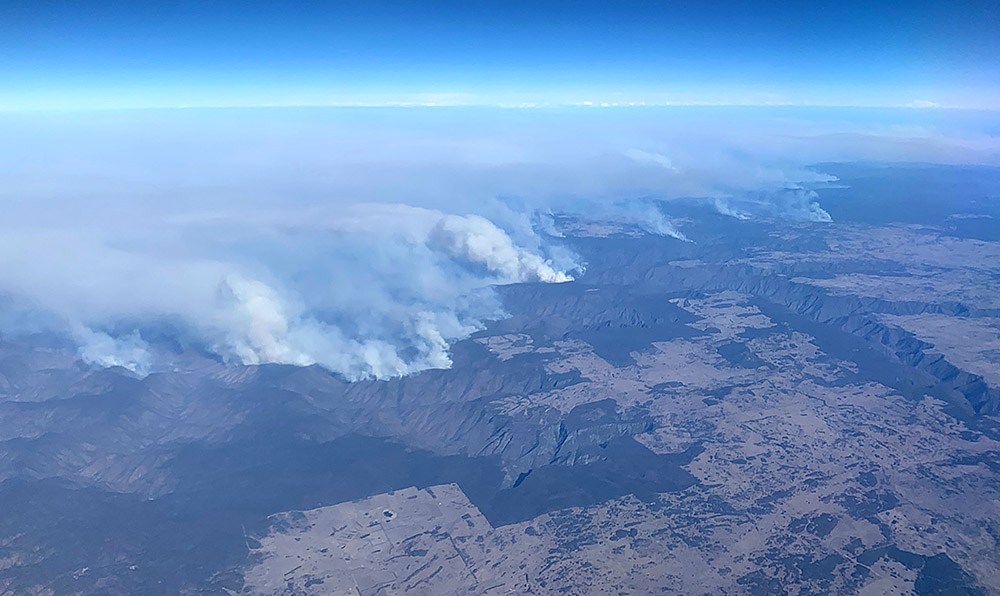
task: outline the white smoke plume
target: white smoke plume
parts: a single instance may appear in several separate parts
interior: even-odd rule
[[[321,312],[310,312],[306,307],[281,296],[276,290],[260,281],[233,274],[226,277],[221,288],[222,302],[216,319],[225,323],[213,350],[227,358],[245,364],[280,363],[304,366],[317,363],[350,379],[396,377],[426,369],[450,367],[449,343],[480,329],[487,320],[503,316],[497,304],[484,308],[466,305],[467,294],[494,284],[525,282],[561,283],[573,280],[567,272],[556,269],[543,257],[515,245],[507,234],[483,217],[451,215],[403,206],[367,206],[383,217],[383,225],[391,226],[392,213],[401,213],[410,220],[405,232],[397,228],[390,237],[380,240],[382,244],[404,238],[408,249],[420,255],[412,261],[424,275],[446,276],[435,297],[430,290],[403,302],[386,305],[386,312],[356,313],[357,304],[339,314],[351,313],[353,320],[366,320],[373,327],[350,336],[332,320],[324,320]],[[365,206],[352,206],[349,223],[354,232],[366,229]],[[458,274],[445,270],[452,259],[486,269]],[[379,300],[393,300],[394,289],[388,286],[369,286],[367,292],[381,294]],[[332,229],[345,225],[345,221],[331,222],[323,228]],[[393,329],[391,334],[379,333],[385,329]]]
[[[499,276],[499,281],[506,283],[533,281],[548,283],[561,283],[573,280],[566,272],[556,270],[539,256],[515,246],[507,234],[483,217],[473,215],[463,216],[447,215],[442,218],[432,231],[430,239],[431,243],[455,257],[485,266],[488,271]]]
[[[100,229],[100,222],[83,220],[88,233],[74,235],[75,223],[22,222],[17,234],[5,238],[28,252],[0,262],[0,292],[33,301],[35,308],[47,314],[51,330],[66,329],[79,346],[80,359],[101,367],[120,366],[142,375],[162,367],[163,351],[144,340],[141,333],[175,321],[203,347],[228,362],[247,364],[281,363],[302,366],[318,364],[349,379],[389,378],[450,365],[449,345],[504,315],[490,288],[496,284],[527,282],[561,283],[572,279],[568,269],[561,269],[543,255],[518,245],[501,229],[480,215],[455,215],[397,204],[352,204],[336,210],[187,213],[166,218],[130,217],[130,229]],[[55,238],[65,245],[66,252],[51,250]]]
[[[117,337],[113,337],[106,333],[89,329],[81,326],[77,326],[72,332],[73,337],[79,344],[78,354],[83,361],[103,367],[121,367],[143,376],[151,370],[153,358],[145,341],[134,331],[128,334]]]
[[[743,220],[761,217],[784,219],[795,221],[828,222],[832,221],[831,215],[819,205],[819,196],[814,190],[799,188],[788,188],[776,191],[747,196],[715,199],[713,203],[716,210],[721,214]]]
[[[277,294],[272,288],[258,281],[246,279],[234,273],[225,278],[220,290],[225,298],[222,312],[230,317],[225,333],[225,344],[215,346],[217,351],[231,354],[244,364],[256,364],[272,362],[307,366],[315,363],[316,359],[302,350],[294,338],[296,330],[289,328],[288,318]]]

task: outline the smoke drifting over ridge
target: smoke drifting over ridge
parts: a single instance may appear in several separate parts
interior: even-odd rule
[[[534,281],[550,283],[573,281],[568,272],[554,268],[551,260],[515,245],[508,235],[485,218],[476,215],[456,216],[390,204],[376,209],[387,226],[388,210],[397,209],[410,220],[408,230],[397,229],[367,248],[377,254],[392,243],[403,242],[396,250],[408,250],[413,258],[402,259],[383,275],[399,275],[399,269],[415,265],[420,278],[412,288],[395,287],[390,283],[367,280],[365,288],[378,295],[382,310],[366,311],[367,301],[376,296],[359,296],[357,304],[342,303],[335,314],[323,316],[324,302],[291,305],[273,288],[257,280],[230,274],[223,284],[228,301],[219,316],[233,315],[226,326],[223,342],[212,346],[216,352],[245,364],[278,363],[301,365],[319,364],[350,379],[395,377],[430,368],[446,368],[452,363],[448,355],[448,344],[481,328],[485,321],[502,317],[500,306],[488,298],[476,300],[470,295],[491,285]],[[351,334],[337,319],[350,318]],[[339,280],[331,279],[334,292]],[[343,284],[355,280],[341,278]],[[409,289],[410,296],[399,295]]]
[[[26,255],[44,253],[52,231],[25,234],[19,241],[30,252],[0,264],[5,293],[31,298],[31,308],[50,315],[42,328],[67,331],[80,347],[80,358],[100,366],[122,366],[141,374],[157,369],[159,348],[144,341],[141,332],[171,326],[229,362],[248,364],[277,363],[300,365],[319,364],[350,379],[387,378],[450,365],[448,344],[481,328],[485,322],[504,315],[490,288],[494,284],[571,281],[572,262],[557,263],[515,244],[505,232],[483,217],[454,215],[402,205],[358,204],[341,206],[339,215],[259,212],[244,221],[217,212],[206,219],[183,216],[153,220],[130,217],[131,230],[103,230],[108,238],[97,246],[69,238],[74,256],[54,255],[41,263]],[[79,225],[93,229],[101,224],[91,221]]]
[[[657,206],[657,201],[698,197],[730,217],[830,221],[811,185],[831,180],[807,165],[828,159],[907,159],[981,161],[996,153],[993,138],[959,137],[862,121],[848,125],[854,137],[830,137],[845,124],[814,120],[703,113],[629,112],[597,117],[592,113],[455,110],[312,110],[43,114],[17,120],[0,118],[0,234],[0,292],[21,315],[0,317],[3,335],[41,331],[60,333],[77,343],[81,359],[98,366],[123,366],[142,374],[167,365],[163,335],[237,363],[318,364],[350,379],[387,378],[450,365],[448,346],[504,314],[491,286],[522,282],[563,283],[580,274],[583,266],[546,222],[551,211],[630,222],[652,233],[688,240]]]

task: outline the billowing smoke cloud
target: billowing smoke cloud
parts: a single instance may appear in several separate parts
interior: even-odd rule
[[[566,272],[556,270],[538,255],[517,247],[507,235],[488,220],[477,215],[461,216],[449,215],[442,218],[434,228],[430,239],[433,245],[456,257],[472,263],[481,264],[491,273],[499,276],[499,282],[511,283],[527,281],[537,281],[547,283],[561,283],[573,280]]]
[[[152,364],[152,358],[148,346],[136,331],[117,337],[113,337],[105,332],[97,331],[78,325],[73,325],[72,336],[79,344],[79,355],[85,362],[104,367],[122,367],[144,376],[150,371]]]
[[[180,327],[203,347],[227,361],[246,364],[277,363],[304,365],[319,364],[350,379],[395,377],[426,369],[450,367],[449,343],[468,335],[504,313],[489,288],[496,284],[524,282],[560,283],[572,280],[570,270],[557,268],[550,259],[515,244],[507,233],[479,215],[458,216],[403,205],[348,205],[335,214],[280,213],[188,215],[154,221],[133,215],[131,230],[101,230],[98,221],[80,222],[86,228],[106,234],[103,244],[63,235],[73,255],[54,254],[44,244],[55,236],[49,228],[22,231],[19,240],[26,257],[0,262],[3,292],[31,297],[36,308],[49,314],[49,327],[67,329],[80,346],[79,355],[84,361],[101,366],[121,366],[144,375],[170,356],[142,338],[141,331],[159,335],[166,326]],[[45,258],[32,264],[31,251]]]
[[[390,266],[389,270],[363,280],[348,272],[339,283],[361,283],[360,295],[336,306],[335,312],[323,312],[328,305],[337,304],[337,297],[311,302],[304,297],[309,288],[301,287],[288,291],[296,298],[284,297],[265,283],[233,274],[226,277],[220,290],[223,297],[216,319],[225,323],[214,335],[220,338],[212,349],[226,357],[247,364],[274,362],[299,365],[320,364],[351,379],[394,377],[430,368],[450,367],[449,343],[481,328],[486,320],[501,318],[502,311],[492,298],[473,299],[474,294],[492,285],[523,282],[561,283],[573,280],[568,272],[554,268],[550,260],[516,245],[505,232],[480,215],[459,216],[396,205],[351,206],[347,221],[332,221],[317,229],[298,228],[297,235],[350,229],[355,234],[370,227],[377,213],[380,229],[368,229],[368,235],[376,235],[372,243],[355,238],[350,241],[370,251],[367,266],[378,268],[377,260],[393,257],[392,251],[409,251],[410,259]],[[422,279],[405,281],[394,279],[409,264]],[[375,309],[368,308],[372,299],[378,303]]]
[[[688,241],[683,226],[669,219],[657,205],[676,198],[698,199],[733,217],[829,221],[815,185],[832,179],[808,165],[826,160],[868,159],[992,163],[1000,153],[995,138],[965,129],[962,119],[950,130],[895,114],[875,124],[866,113],[846,122],[826,115],[735,113],[719,110],[660,111],[643,109],[619,111],[557,110],[227,110],[16,115],[0,117],[0,296],[11,306],[0,313],[0,334],[52,331],[75,341],[81,358],[97,366],[123,366],[140,374],[182,364],[174,348],[192,346],[231,363],[319,364],[350,379],[391,377],[450,365],[449,345],[504,315],[492,286],[520,282],[563,283],[578,275],[583,265],[561,241],[552,213],[626,222],[650,232]]]

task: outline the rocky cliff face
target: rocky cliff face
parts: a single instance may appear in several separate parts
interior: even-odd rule
[[[834,271],[818,265],[793,267],[790,273],[779,267],[764,268],[745,263],[689,262],[683,260],[684,254],[664,255],[659,259],[630,254],[621,250],[599,251],[590,243],[590,271],[586,281],[597,284],[626,285],[640,292],[658,292],[663,296],[683,296],[730,290],[756,297],[830,328],[855,335],[913,370],[927,387],[928,392],[945,394],[957,405],[984,414],[1000,414],[1000,388],[989,386],[981,376],[961,369],[941,355],[927,353],[934,347],[906,330],[880,322],[878,315],[913,315],[930,313],[964,317],[997,317],[997,310],[947,299],[931,302],[911,300],[888,300],[878,297],[835,294],[795,279],[804,274],[831,275]],[[880,263],[839,264],[839,272],[870,274],[880,270]],[[889,273],[894,274],[896,266]]]

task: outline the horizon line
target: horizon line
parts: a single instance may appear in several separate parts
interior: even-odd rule
[[[329,108],[350,108],[369,109],[392,108],[416,109],[423,108],[484,108],[517,110],[575,108],[600,110],[606,109],[693,107],[744,108],[812,108],[867,109],[937,110],[980,112],[1000,111],[1000,106],[983,106],[975,107],[940,104],[933,102],[917,100],[902,104],[853,104],[814,102],[644,102],[615,101],[545,102],[456,102],[413,101],[300,103],[216,104],[195,105],[191,104],[159,105],[7,107],[0,104],[0,113],[93,112],[127,111],[253,109]]]

